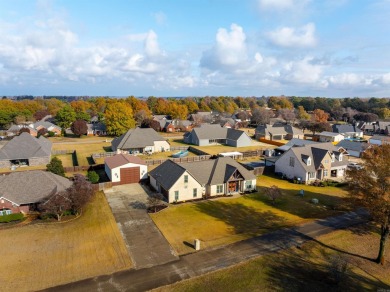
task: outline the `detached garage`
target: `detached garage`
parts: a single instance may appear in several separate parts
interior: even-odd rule
[[[147,179],[147,167],[144,161],[138,157],[126,154],[118,154],[114,156],[105,159],[105,171],[110,180],[115,184],[126,184],[137,183],[143,179]]]

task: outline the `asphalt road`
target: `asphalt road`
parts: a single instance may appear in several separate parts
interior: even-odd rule
[[[174,283],[178,281],[221,269],[240,263],[259,256],[291,247],[300,245],[321,235],[327,234],[339,229],[367,222],[366,213],[362,211],[345,213],[339,216],[304,224],[293,228],[284,229],[222,247],[200,251],[195,253],[180,257],[180,260],[149,268],[137,270],[133,269],[115,273],[111,275],[100,276],[48,289],[45,291],[145,291],[162,286]]]

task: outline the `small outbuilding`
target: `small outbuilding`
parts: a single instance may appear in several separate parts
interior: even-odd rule
[[[118,154],[111,157],[107,157],[105,160],[105,171],[107,175],[111,181],[114,185],[118,185],[136,183],[143,179],[147,179],[148,176],[147,171],[147,165],[143,160],[136,156],[127,154]]]

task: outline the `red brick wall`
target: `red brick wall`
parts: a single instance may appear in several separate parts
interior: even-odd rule
[[[9,209],[13,212],[11,213],[21,213],[19,212],[28,213],[29,211],[29,207],[28,205],[22,206],[13,206],[12,203],[4,199],[0,199],[0,209]]]

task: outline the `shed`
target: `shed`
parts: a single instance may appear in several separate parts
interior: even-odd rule
[[[141,179],[147,179],[147,166],[143,160],[136,156],[125,154],[118,154],[111,157],[107,157],[105,160],[105,171],[110,180],[115,184],[119,185],[122,184],[138,183]]]

